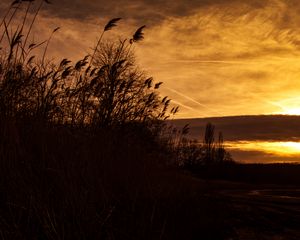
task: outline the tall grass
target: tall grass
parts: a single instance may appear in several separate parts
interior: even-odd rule
[[[153,79],[148,77],[136,67],[133,54],[130,50],[131,43],[125,41],[102,43],[103,34],[115,27],[120,18],[114,18],[105,25],[94,51],[91,56],[87,56],[73,64],[68,59],[64,59],[58,64],[47,62],[46,57],[47,51],[54,33],[59,29],[59,27],[53,30],[48,40],[38,43],[27,44],[38,15],[45,1],[43,0],[39,4],[32,18],[27,16],[33,2],[28,2],[21,25],[13,32],[13,26],[6,22],[7,14],[3,17],[3,33],[6,41],[7,49],[2,51],[0,62],[0,112],[1,116],[14,117],[34,117],[50,123],[105,127],[109,125],[120,125],[132,121],[146,122],[159,121],[167,118],[172,113],[167,113],[169,101],[162,102],[158,90],[160,83],[152,87]],[[16,1],[8,10],[8,14],[15,5],[17,5],[10,18],[14,17],[26,1]],[[42,57],[31,55],[32,50],[43,47],[45,43]],[[143,36],[142,30],[144,26],[134,35],[135,42],[142,40]]]

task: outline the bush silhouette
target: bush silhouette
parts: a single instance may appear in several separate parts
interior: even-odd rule
[[[101,72],[98,77],[92,80],[91,85],[94,89],[93,96],[96,100],[95,107],[94,121],[103,126],[110,125],[118,125],[134,121],[146,123],[157,120],[163,120],[168,117],[167,112],[170,100],[160,98],[158,90],[161,83],[154,83],[153,78],[149,77],[137,68],[132,51],[130,51],[131,44],[125,40],[113,43],[109,42],[101,44],[95,54],[94,65],[98,67]]]
[[[223,141],[223,136],[222,132],[219,132],[217,141],[215,141],[215,126],[208,122],[205,128],[204,138],[201,143],[199,140],[192,140],[186,137],[188,133],[189,129],[188,125],[184,126],[182,130],[173,129],[172,136],[169,137],[170,141],[169,145],[175,155],[176,160],[178,165],[192,170],[201,167],[206,166],[210,166],[213,168],[216,166],[224,164],[233,164],[234,162],[229,153],[225,149]]]

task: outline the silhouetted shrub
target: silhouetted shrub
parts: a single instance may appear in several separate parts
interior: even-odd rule
[[[170,138],[170,144],[173,153],[175,153],[178,165],[187,168],[191,169],[195,169],[201,166],[213,166],[232,163],[233,161],[230,155],[225,149],[223,142],[223,136],[221,132],[219,134],[218,140],[219,141],[215,142],[215,127],[210,123],[208,123],[205,130],[204,138],[202,143],[198,140],[193,140],[189,139],[185,136],[188,132],[188,124],[180,131],[174,128]]]

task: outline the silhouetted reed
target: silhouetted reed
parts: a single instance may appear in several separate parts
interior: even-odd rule
[[[105,32],[111,30],[112,28],[117,26],[117,22],[121,20],[121,18],[114,18],[110,20],[105,26],[103,30],[97,43],[93,53],[91,57],[90,64],[90,66],[93,62],[94,58],[102,39]]]
[[[130,49],[132,43],[125,40],[117,42],[101,42],[104,33],[115,27],[120,18],[114,18],[107,23],[102,32],[92,56],[87,56],[73,65],[68,59],[64,59],[58,64],[47,62],[46,58],[47,50],[53,35],[59,28],[54,29],[50,35],[49,39],[38,44],[32,43],[27,46],[27,42],[30,35],[37,16],[45,1],[41,1],[31,21],[27,16],[32,2],[28,3],[21,26],[12,35],[4,16],[3,23],[4,29],[3,33],[8,45],[8,51],[3,50],[1,55],[0,96],[0,115],[8,117],[36,117],[44,121],[59,124],[106,127],[106,126],[119,125],[132,121],[144,122],[145,126],[152,121],[156,122],[168,118],[174,111],[168,113],[168,107],[171,100],[161,99],[158,90],[162,82],[153,84],[153,79],[148,77],[136,67],[133,54]],[[32,49],[40,47],[46,43],[41,59],[31,54]],[[143,40],[143,26],[137,30],[133,37],[134,43]],[[20,6],[23,1],[12,4]],[[24,31],[28,20],[28,30]]]

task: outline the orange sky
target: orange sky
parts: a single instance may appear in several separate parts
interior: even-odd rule
[[[61,30],[56,34],[51,44],[49,57],[54,57],[58,59],[66,57],[76,60],[89,53],[96,42],[101,29],[108,20],[114,17],[123,17],[118,27],[107,33],[106,38],[121,36],[130,37],[137,27],[146,24],[145,40],[135,47],[138,61],[142,69],[144,69],[158,81],[163,81],[162,94],[171,97],[175,103],[181,105],[177,118],[216,116],[283,113],[300,115],[300,2],[296,0],[272,0],[258,1],[234,0],[228,1],[222,0],[161,1],[157,0],[129,1],[124,0],[107,2],[103,0],[97,1],[87,0],[68,0],[56,1],[52,0],[53,4],[45,6],[34,30],[34,39],[47,38],[53,29],[60,25]],[[3,15],[4,10],[11,1],[1,0],[0,7],[0,14]]]

